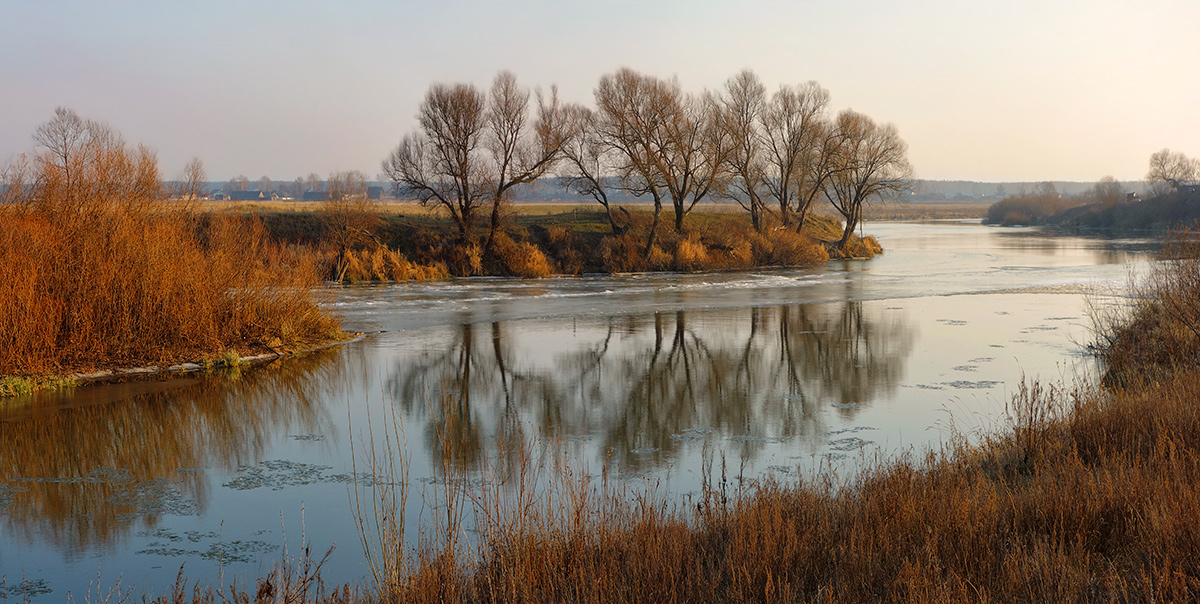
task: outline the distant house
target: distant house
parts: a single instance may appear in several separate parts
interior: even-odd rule
[[[327,201],[327,195],[325,191],[308,190],[303,193],[302,201]]]
[[[372,200],[379,200],[382,198],[383,186],[369,186],[367,189],[367,199]]]
[[[210,195],[211,200],[222,201],[227,200],[228,198],[227,194],[222,191],[216,191]]]
[[[250,201],[267,200],[271,199],[270,193],[257,190],[251,190],[247,191],[234,191],[229,193],[229,199],[233,201]]]

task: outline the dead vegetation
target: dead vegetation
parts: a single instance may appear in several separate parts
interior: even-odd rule
[[[106,366],[126,366],[195,358],[229,349],[257,350],[299,347],[338,336],[338,323],[316,307],[311,287],[320,281],[313,256],[306,251],[274,241],[257,220],[222,216],[199,217],[186,204],[164,201],[155,158],[146,148],[131,148],[104,125],[84,120],[62,109],[53,121],[39,129],[43,153],[11,163],[4,176],[5,203],[0,206],[0,278],[6,285],[0,289],[0,374],[44,374]]]

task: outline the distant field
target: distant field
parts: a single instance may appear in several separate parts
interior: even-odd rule
[[[923,219],[982,218],[986,213],[989,203],[910,202],[871,205],[865,209],[865,218],[873,220],[910,220]],[[199,204],[199,208],[204,211],[239,213],[288,212],[304,213],[318,211],[322,202],[276,201],[207,201]],[[544,202],[519,202],[512,204],[512,211],[518,214],[530,216],[564,214],[579,211],[601,211],[602,207],[597,203],[563,200]],[[423,207],[415,201],[384,200],[373,205],[379,213],[390,215],[425,215],[437,210],[432,207]],[[735,203],[702,202],[696,206],[696,211],[708,213],[739,213],[745,211]],[[649,203],[622,204],[631,210],[650,210]],[[819,214],[833,216],[837,215],[830,208],[822,207],[815,211]],[[665,204],[664,213],[669,214],[671,210],[670,204]]]
[[[987,212],[990,203],[911,202],[868,206],[865,210],[865,218],[873,220],[907,220],[930,219],[982,219]]]

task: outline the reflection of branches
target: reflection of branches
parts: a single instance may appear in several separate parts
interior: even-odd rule
[[[446,422],[452,422],[466,441],[457,450],[430,441],[435,458],[460,450],[462,463],[472,467],[483,454],[485,435],[520,443],[524,425],[535,426],[548,435],[602,434],[604,450],[612,450],[614,461],[629,469],[666,463],[680,450],[680,433],[697,428],[750,437],[741,439],[744,457],[753,455],[767,438],[821,437],[821,403],[835,403],[848,416],[880,395],[893,390],[900,381],[913,338],[904,322],[867,312],[859,301],[832,305],[802,305],[610,318],[560,339],[544,325],[532,326],[528,332],[512,330],[512,324],[494,323],[488,329],[465,324],[455,329],[448,346],[423,351],[392,378],[393,395],[411,410],[412,401],[420,400],[417,385],[441,382],[459,397],[452,409],[432,410],[436,429],[447,435]],[[491,346],[481,346],[473,340],[486,335],[492,339]],[[511,447],[496,454],[522,454]]]
[[[0,425],[0,487],[16,491],[4,514],[8,535],[23,532],[28,540],[48,534],[62,550],[80,555],[130,530],[136,522],[152,524],[161,514],[174,508],[203,509],[208,497],[204,466],[230,469],[257,460],[272,434],[296,429],[307,433],[332,433],[330,419],[320,403],[342,377],[345,351],[327,351],[271,364],[235,377],[199,376],[173,383],[137,382],[96,386],[71,394],[57,393],[44,396],[22,415],[6,414]],[[56,409],[50,406],[60,397],[69,397],[70,407]]]

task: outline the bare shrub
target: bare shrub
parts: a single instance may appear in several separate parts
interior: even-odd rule
[[[291,348],[337,336],[337,322],[318,309],[310,292],[319,279],[314,256],[271,240],[259,221],[244,218],[195,216],[182,205],[164,201],[154,155],[144,148],[130,149],[111,131],[62,109],[44,129],[56,133],[58,146],[39,155],[30,181],[20,184],[28,197],[0,209],[0,277],[7,285],[0,289],[0,373],[44,373],[114,364],[144,364],[186,359],[226,349],[253,349],[275,341]]]

